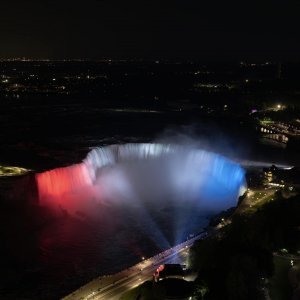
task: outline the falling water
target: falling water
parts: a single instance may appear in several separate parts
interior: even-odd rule
[[[172,196],[167,201],[197,201],[202,208],[214,211],[219,211],[236,205],[237,199],[245,185],[244,170],[237,164],[220,155],[192,147],[167,144],[152,144],[134,144],[114,145],[96,148],[89,153],[82,163],[37,174],[36,179],[38,184],[39,198],[41,204],[56,204],[70,212],[90,207],[90,204],[96,202],[101,204],[104,200],[111,199],[118,201],[130,200],[141,201],[145,198],[154,201],[161,201],[168,194]]]

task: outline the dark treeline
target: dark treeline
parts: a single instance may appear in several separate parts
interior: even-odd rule
[[[265,283],[264,278],[269,278],[274,274],[273,252],[285,248],[291,253],[296,253],[300,245],[300,233],[299,229],[300,221],[300,196],[298,195],[288,199],[283,198],[279,192],[274,201],[269,202],[252,214],[234,215],[231,224],[224,228],[222,232],[205,240],[198,241],[192,249],[191,261],[193,266],[199,273],[196,281],[199,299],[229,299],[231,300],[264,299],[263,291],[263,287]]]

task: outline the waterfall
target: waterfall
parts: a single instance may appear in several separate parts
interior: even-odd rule
[[[115,189],[118,189],[120,197],[137,197],[141,202],[143,197],[159,201],[159,195],[169,191],[173,198],[188,199],[198,199],[202,206],[214,210],[221,210],[236,205],[240,190],[245,184],[244,170],[237,164],[218,154],[188,146],[149,143],[114,145],[96,148],[90,151],[82,163],[68,167],[55,169],[36,175],[40,203],[53,202],[57,203],[68,210],[70,205],[74,208],[79,202],[81,207],[89,201],[100,200]]]

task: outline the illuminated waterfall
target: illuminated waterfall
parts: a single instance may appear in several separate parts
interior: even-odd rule
[[[83,192],[85,191],[89,188],[89,193],[90,195],[92,190],[91,188],[92,184],[89,173],[85,164],[81,163],[82,164],[76,164],[68,167],[60,168],[48,171],[42,173],[36,174],[36,178],[38,189],[39,203],[45,205],[57,205],[72,212],[76,211],[78,204],[79,199],[76,198],[82,197],[84,201]]]
[[[40,203],[48,203],[52,201],[69,210],[71,206],[73,211],[80,202],[80,208],[91,200],[101,201],[103,197],[102,189],[113,189],[118,186],[123,194],[129,193],[127,199],[134,195],[139,197],[137,190],[144,186],[145,193],[155,201],[160,192],[170,189],[176,197],[180,194],[178,198],[197,199],[202,206],[212,210],[222,210],[236,205],[237,199],[241,189],[245,185],[244,170],[237,164],[217,154],[191,147],[168,144],[152,144],[130,144],[106,146],[93,149],[82,163],[68,167],[53,170],[36,175],[38,187]]]
[[[95,179],[97,170],[107,166],[115,165],[119,163],[130,162],[135,162],[165,156],[169,154],[175,153],[182,148],[176,145],[164,144],[144,144],[146,143],[136,144],[131,143],[129,144],[117,145],[113,145],[109,146],[96,148],[91,151],[87,156],[84,162],[89,170],[91,176],[94,181]]]

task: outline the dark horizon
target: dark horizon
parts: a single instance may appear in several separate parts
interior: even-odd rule
[[[8,57],[6,58],[0,57],[0,63],[11,62],[24,63],[37,62],[48,63],[46,62],[59,63],[125,63],[130,63],[134,64],[138,63],[153,64],[175,64],[197,65],[205,67],[212,66],[233,65],[256,66],[287,65],[300,65],[300,60],[281,60],[259,59],[253,59],[249,58],[245,59],[229,59],[225,60],[220,58],[214,59],[200,58],[196,59],[182,58],[140,58],[138,57],[134,58],[130,57],[124,58],[98,57],[100,58],[81,58],[77,57],[71,58],[50,58],[44,57],[38,58],[21,56],[17,57]]]
[[[266,1],[260,3],[256,1],[247,1],[239,4],[231,2],[222,3],[217,1],[203,3],[193,0],[183,2],[178,0],[171,1],[167,0],[162,2],[155,0],[150,1],[90,0],[84,3],[76,3],[66,0],[55,2],[47,0],[40,3],[34,0],[25,1],[13,0],[2,5],[3,16],[0,21],[0,31],[2,42],[0,53],[0,58],[5,59],[20,57],[55,60],[70,59],[85,59],[89,60],[110,59],[175,60],[216,61],[251,61],[300,62],[299,18],[300,2]]]

